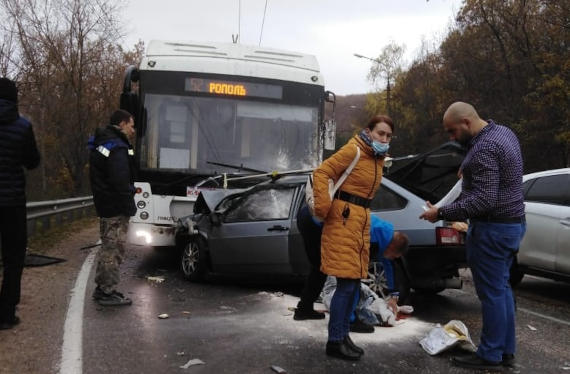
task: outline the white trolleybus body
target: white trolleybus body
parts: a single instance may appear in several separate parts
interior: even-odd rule
[[[224,188],[221,176],[234,177],[255,173],[315,168],[322,160],[323,149],[334,149],[334,94],[324,90],[324,81],[314,56],[300,53],[235,44],[151,41],[139,67],[130,66],[126,71],[120,107],[134,114],[137,132],[136,147],[137,178],[135,200],[137,212],[130,222],[128,239],[131,243],[158,247],[175,245],[176,219],[191,215],[194,203],[201,188]],[[331,120],[324,120],[324,108],[327,101],[333,103]]]

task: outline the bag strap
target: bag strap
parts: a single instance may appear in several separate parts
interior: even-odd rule
[[[332,191],[331,200],[338,189],[339,189],[353,169],[358,161],[360,157],[360,149],[356,144],[356,154],[353,160],[349,165],[335,184]]]

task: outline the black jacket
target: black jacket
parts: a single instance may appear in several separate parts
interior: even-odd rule
[[[134,152],[126,136],[117,128],[110,125],[104,128],[99,128],[95,131],[95,135],[89,139],[90,159],[90,176],[94,202],[97,213],[99,217],[133,216],[136,212],[134,200]]]
[[[40,156],[37,147],[31,123],[24,118],[19,116],[17,104],[11,101],[0,99],[0,206],[16,206],[25,205],[26,201],[25,192],[25,176],[23,168],[32,169],[38,167],[40,160]]]

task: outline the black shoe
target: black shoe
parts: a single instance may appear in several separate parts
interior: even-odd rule
[[[356,361],[360,359],[361,355],[353,351],[346,345],[345,345],[343,341],[336,342],[328,341],[326,345],[326,354],[329,356],[346,360],[352,361]]]
[[[14,316],[11,320],[5,321],[0,322],[0,330],[4,330],[11,329],[20,323],[20,318],[16,316]]]
[[[96,299],[97,303],[102,306],[123,306],[132,304],[132,300],[119,292],[115,291],[110,294],[105,294]]]
[[[92,295],[92,297],[94,300],[98,300],[104,297],[109,296],[103,292],[99,287],[100,286],[97,286],[94,291]]]
[[[515,362],[515,358],[514,354],[503,354],[502,357],[501,365],[507,367],[514,367]]]
[[[485,370],[502,370],[501,362],[496,362],[488,361],[480,357],[475,354],[468,356],[458,356],[453,358],[453,363],[455,366],[472,369]]]
[[[320,312],[318,312],[312,309],[301,309],[297,308],[294,313],[294,320],[314,320],[323,319],[325,318],[325,314]]]
[[[351,339],[349,335],[346,335],[343,341],[346,346],[347,346],[353,351],[359,354],[360,355],[364,355],[364,350],[360,347],[357,346]]]
[[[375,330],[374,326],[372,325],[367,324],[356,318],[355,322],[350,324],[350,328],[348,329],[352,332],[359,333],[373,333]]]

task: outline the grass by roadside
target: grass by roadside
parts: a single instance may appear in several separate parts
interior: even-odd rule
[[[98,224],[98,217],[85,217],[73,221],[50,229],[43,233],[38,233],[28,238],[28,253],[45,254],[49,249],[85,228],[94,225]]]

